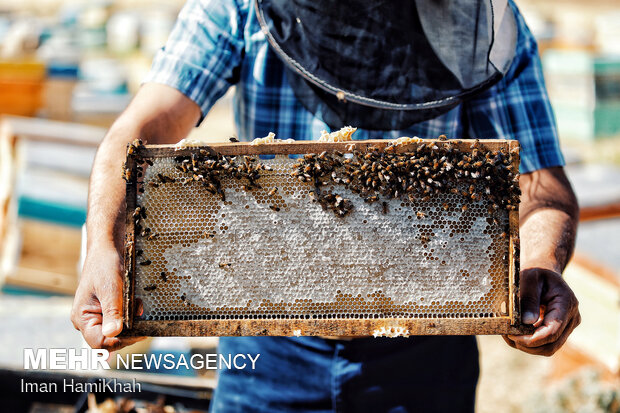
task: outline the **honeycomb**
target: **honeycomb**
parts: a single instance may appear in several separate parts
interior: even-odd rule
[[[146,212],[140,226],[148,230],[135,238],[136,264],[134,270],[133,299],[141,303],[142,310],[135,320],[318,320],[452,318],[507,318],[509,305],[509,210],[502,208],[490,215],[488,201],[484,197],[468,201],[465,208],[461,192],[485,192],[483,183],[455,183],[456,192],[445,191],[419,200],[396,197],[369,202],[350,188],[328,181],[320,188],[323,194],[337,194],[351,203],[345,218],[324,209],[317,200],[314,184],[297,179],[292,172],[299,163],[294,157],[278,155],[272,159],[254,160],[265,166],[255,187],[248,188],[246,181],[223,175],[220,186],[226,197],[209,192],[199,180],[188,179],[173,155],[152,158],[140,173],[143,184],[136,203]],[[392,329],[375,331],[375,336],[390,336]]]

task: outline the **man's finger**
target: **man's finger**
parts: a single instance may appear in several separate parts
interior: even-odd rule
[[[101,314],[88,314],[84,316],[84,320],[81,324],[80,329],[85,340],[88,345],[92,348],[104,348],[104,340],[105,338],[101,332]]]
[[[530,335],[516,336],[509,337],[517,343],[529,347],[536,347],[555,342],[565,329],[569,321],[569,315],[567,309],[566,304],[561,302],[550,303],[548,308],[550,309],[545,315],[541,325],[537,327],[534,333]]]
[[[509,336],[503,335],[502,337],[504,340],[510,347],[515,348],[516,348],[516,346],[515,342],[508,337]]]
[[[83,325],[81,330],[84,338],[88,345],[92,348],[100,348],[105,349],[111,352],[116,351],[126,346],[134,344],[146,338],[144,337],[124,337],[120,338],[116,337],[107,337],[102,334],[101,329],[101,323],[97,320],[97,316],[93,318]]]
[[[521,274],[521,278],[520,297],[522,313],[522,322],[525,324],[534,324],[539,319],[540,309],[540,300],[542,288],[542,284],[540,281],[538,271],[534,269],[535,270],[524,270]]]
[[[553,281],[541,299],[546,305],[546,310],[541,325],[537,327],[534,333],[530,336],[515,337],[516,342],[529,347],[537,347],[556,342],[570,324],[575,322],[578,315],[577,304],[576,299],[564,282],[558,283],[557,280]]]
[[[515,342],[516,348],[529,354],[547,356],[551,356],[564,345],[573,329],[578,325],[578,321],[574,318],[564,330],[557,340],[551,343],[539,346],[530,347],[522,344],[518,342]]]
[[[509,338],[513,340],[517,346],[533,347],[537,347],[556,342],[566,328],[560,320],[552,320],[540,327],[538,327],[534,333],[530,335],[516,336],[510,336]]]
[[[534,347],[540,346],[554,342],[555,342],[564,330],[564,327],[560,321],[554,320],[548,322],[544,325],[537,328],[533,334],[516,336],[518,335],[510,335],[509,337],[517,346]]]
[[[136,343],[145,339],[147,337],[126,337],[120,338],[116,337],[112,338],[106,338],[104,344],[104,348],[111,352],[113,352]]]
[[[120,282],[117,278],[109,281],[105,286],[98,289],[97,293],[97,297],[100,301],[103,317],[101,330],[103,335],[107,337],[116,337],[122,330],[122,292]]]

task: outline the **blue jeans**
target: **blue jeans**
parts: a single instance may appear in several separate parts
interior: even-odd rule
[[[255,370],[220,370],[218,385],[211,404],[211,413],[251,412],[474,412],[475,393],[479,372],[477,346],[474,336],[420,336],[408,338],[366,338],[351,340],[329,340],[313,337],[224,337],[220,339],[219,354],[260,353]]]

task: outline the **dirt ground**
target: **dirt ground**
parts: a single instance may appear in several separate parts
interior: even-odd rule
[[[477,412],[484,413],[511,412],[510,413],[524,412],[525,402],[530,399],[540,396],[541,390],[546,384],[552,366],[551,359],[543,357],[532,356],[509,347],[500,336],[478,336],[480,356],[480,363],[481,371],[477,395]]]
[[[478,336],[481,372],[477,394],[477,413],[561,413],[568,412],[591,413],[620,413],[620,377],[578,350],[571,337],[566,345],[550,358],[529,355],[509,347],[500,336]]]

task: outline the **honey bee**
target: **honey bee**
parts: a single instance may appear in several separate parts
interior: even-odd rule
[[[151,260],[147,259],[147,260],[140,262],[139,265],[144,266],[152,265],[151,264]]]
[[[145,286],[144,289],[145,291],[149,292],[154,290],[158,287],[157,286],[156,284],[152,284],[152,285]]]
[[[270,196],[274,196],[277,193],[278,189],[279,188],[275,187],[273,189],[269,191],[268,195]]]
[[[336,198],[334,205],[336,208],[340,207],[340,206],[344,201],[344,199],[339,195],[337,195]]]
[[[280,208],[273,205],[270,205],[269,208],[276,212],[279,212],[280,210]]]
[[[231,265],[231,263],[227,262],[221,262],[217,265],[219,265],[219,268],[223,268],[230,267]]]

